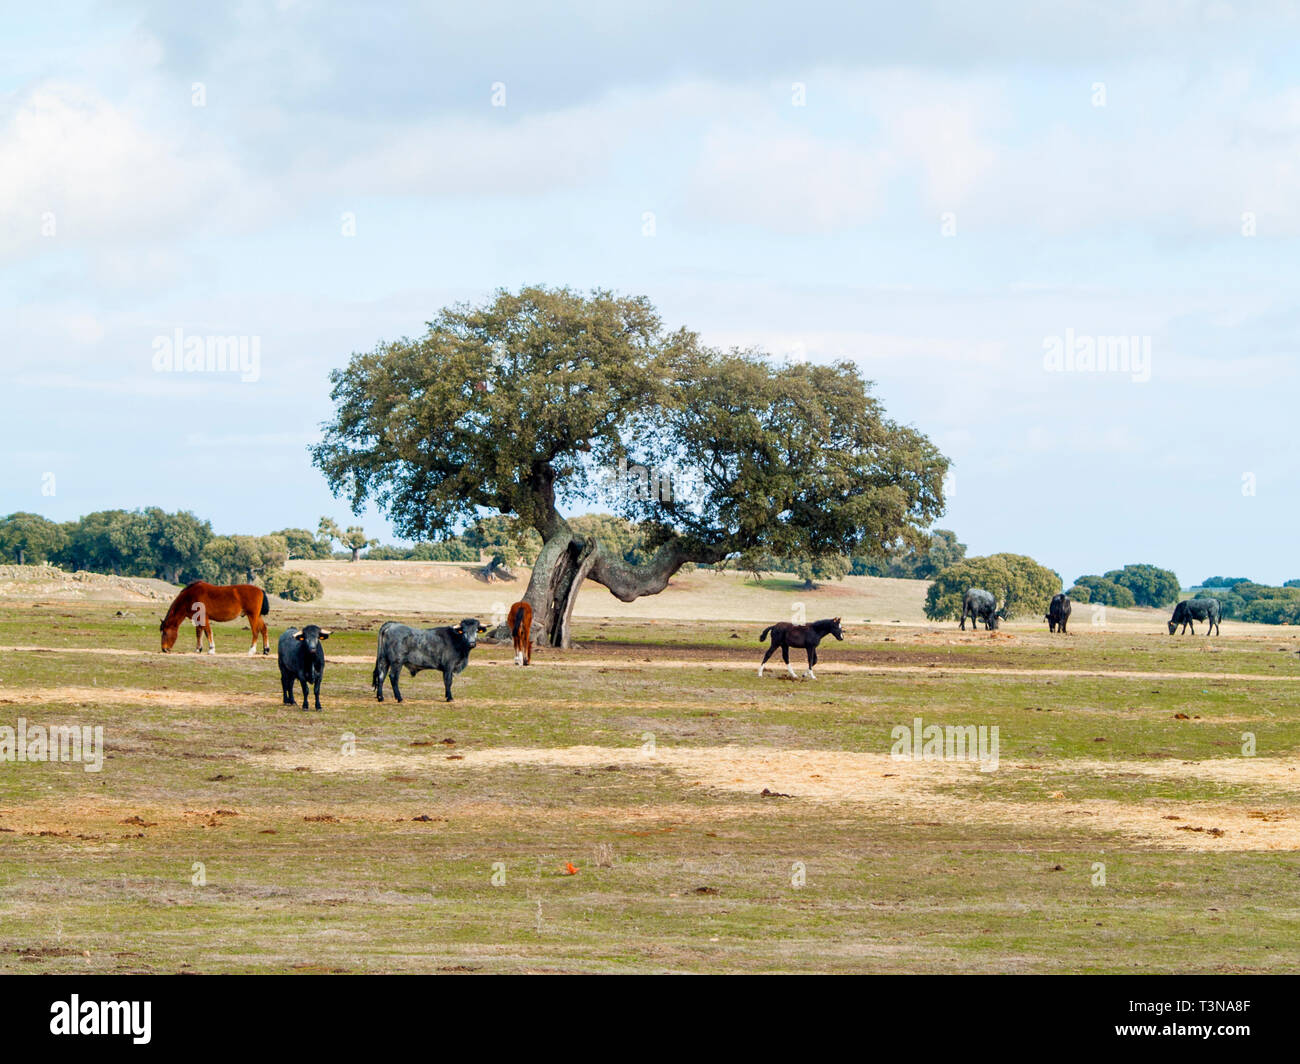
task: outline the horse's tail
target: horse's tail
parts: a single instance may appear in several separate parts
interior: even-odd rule
[[[512,639],[517,641],[524,626],[526,613],[532,613],[527,603],[521,603],[513,611],[511,621],[511,631]]]
[[[262,601],[260,611],[260,616],[265,616],[269,614],[269,599],[265,589],[262,589]]]
[[[759,639],[760,643],[766,640],[770,631],[776,626],[774,625],[764,629],[760,635]]]

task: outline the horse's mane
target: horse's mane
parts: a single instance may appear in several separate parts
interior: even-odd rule
[[[197,580],[191,582],[183,587],[170,604],[163,619],[165,623],[177,615],[184,616],[188,601],[185,594],[204,581]]]

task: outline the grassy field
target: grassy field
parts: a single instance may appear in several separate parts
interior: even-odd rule
[[[906,625],[900,588],[851,609],[806,609],[845,616],[848,639],[825,647],[815,682],[756,675],[759,628],[789,614],[790,590],[765,603],[767,622],[745,619],[756,603],[680,610],[685,620],[588,611],[575,624],[579,650],[539,650],[530,669],[512,667],[510,647],[480,645],[448,706],[436,674],[405,680],[406,703],[376,703],[368,684],[380,617],[435,623],[483,607],[445,602],[403,578],[392,600],[337,580],[319,604],[274,604],[272,633],[308,620],[333,626],[321,714],[281,705],[275,658],[245,658],[247,630],[216,625],[219,655],[160,654],[154,602],[0,601],[0,725],[102,725],[107,753],[100,773],[76,764],[0,763],[0,971],[417,971],[1300,972],[1300,642],[1290,630],[1242,626],[1215,639],[1167,637],[1155,620],[1053,638],[1034,626],[961,634],[954,625]],[[997,770],[966,761],[891,759],[892,728],[923,724],[998,727]],[[373,579],[361,564],[347,578]]]

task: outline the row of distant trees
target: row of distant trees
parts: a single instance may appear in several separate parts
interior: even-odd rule
[[[201,579],[216,583],[254,582],[283,597],[306,601],[320,594],[320,582],[307,574],[283,571],[289,558],[327,558],[335,556],[334,544],[344,547],[341,556],[357,559],[359,551],[376,541],[367,539],[360,525],[342,529],[330,518],[322,518],[316,533],[300,528],[287,528],[265,535],[215,535],[209,522],[188,511],[168,512],[155,506],[141,510],[100,510],[67,522],[56,522],[34,513],[18,512],[0,518],[0,557],[18,564],[51,564],[70,571],[82,570],[131,577],[153,577],[177,584]]]
[[[508,516],[481,517],[459,535],[404,547],[381,546],[358,525],[343,527],[323,516],[314,533],[304,528],[287,528],[262,536],[214,534],[210,524],[188,511],[170,513],[154,506],[143,510],[104,510],[62,524],[23,511],[0,518],[0,557],[22,564],[50,563],[65,569],[159,578],[175,583],[201,579],[219,583],[252,582],[290,599],[308,600],[320,594],[320,582],[304,573],[284,571],[288,559],[369,558],[481,563],[486,555],[492,568],[532,565],[543,547],[537,531]],[[996,594],[1007,618],[1039,613],[1062,586],[1060,575],[1024,555],[1004,554],[969,559],[953,531],[938,528],[877,556],[780,557],[750,552],[706,568],[736,569],[754,574],[791,573],[810,587],[851,574],[932,580],[926,603],[926,615],[935,620],[959,616],[965,589],[979,586]],[[1101,575],[1080,575],[1068,592],[1074,601],[1124,608],[1170,606],[1181,597],[1181,585],[1174,572],[1148,564],[1131,564]],[[1215,576],[1202,582],[1195,596],[1218,598],[1225,618],[1259,623],[1300,624],[1300,578],[1275,587],[1247,579]],[[654,550],[644,526],[606,513],[569,518],[569,526],[580,535],[597,539],[607,553],[632,565],[645,564]]]
[[[153,506],[142,510],[102,510],[68,522],[54,522],[38,514],[19,512],[0,518],[0,557],[18,564],[52,564],[66,569],[158,578],[177,583],[198,579],[220,582],[255,580],[259,575],[282,568],[289,559],[415,560],[480,562],[486,556],[499,558],[505,565],[533,564],[542,546],[539,534],[510,517],[498,516],[477,520],[464,533],[435,542],[419,542],[409,546],[382,546],[358,525],[341,528],[332,518],[322,517],[315,533],[303,528],[286,528],[261,536],[214,534],[210,523],[187,511],[170,513]],[[630,562],[639,563],[648,555],[644,532],[634,523],[605,513],[572,518],[570,524],[584,535],[592,535]]]
[[[1061,577],[1026,556],[1002,554],[964,560],[939,572],[927,593],[926,615],[935,621],[960,616],[962,596],[969,587],[980,587],[993,593],[1003,605],[1002,612],[1005,617],[1042,615],[1051,597],[1062,589]],[[1169,607],[1182,596],[1181,584],[1174,572],[1148,564],[1131,564],[1101,575],[1081,575],[1068,592],[1073,601],[1123,607]],[[1196,598],[1215,598],[1220,602],[1223,617],[1249,622],[1275,624],[1300,624],[1300,579],[1290,580],[1279,587],[1258,584],[1245,578],[1210,577],[1196,592]]]
[[[1300,624],[1300,579],[1289,580],[1280,586],[1259,584],[1247,578],[1212,577],[1202,582],[1195,597],[1200,598],[1213,597],[1220,602],[1223,617],[1258,623],[1283,624]]]
[[[1280,586],[1259,584],[1246,578],[1216,577],[1207,578],[1198,586],[1194,598],[1213,598],[1219,600],[1222,617],[1256,623],[1283,624],[1300,624],[1300,579],[1293,579]],[[1174,573],[1149,565],[1129,565],[1100,575],[1081,576],[1069,592],[1074,601],[1097,603],[1119,607],[1147,606],[1168,607],[1182,596],[1180,583]]]
[[[65,569],[159,578],[175,584],[200,579],[216,582],[256,582],[283,568],[289,559],[410,560],[480,563],[485,557],[498,566],[533,565],[543,545],[539,533],[509,515],[477,519],[461,534],[408,546],[381,545],[356,524],[343,528],[331,518],[322,517],[315,532],[302,528],[286,528],[262,536],[214,534],[210,523],[188,511],[168,512],[154,506],[141,510],[104,510],[62,524],[33,513],[18,512],[0,519],[0,556],[19,564],[51,563]],[[810,587],[851,574],[927,580],[964,557],[966,548],[951,531],[941,529],[919,536],[914,543],[899,543],[893,551],[877,556],[827,555],[815,558],[758,554],[732,559],[711,568],[734,568],[761,576],[770,573],[794,573]],[[606,551],[632,565],[646,564],[654,550],[644,526],[610,514],[588,514],[568,519],[575,532],[599,540]]]
[[[847,574],[908,579],[931,579],[944,569],[965,559],[966,546],[958,541],[955,533],[944,528],[916,535],[911,543],[902,539],[886,552],[870,555],[827,554],[813,557],[805,556],[782,557],[760,552],[750,552],[730,561],[723,566],[749,572],[759,579],[769,573],[791,573],[804,581],[805,588],[811,589],[823,582],[843,579]]]
[[[1181,583],[1172,571],[1148,564],[1131,564],[1101,575],[1085,575],[1078,578],[1068,592],[1074,602],[1093,603],[1122,608],[1141,607],[1164,607],[1177,602],[1181,595]]]

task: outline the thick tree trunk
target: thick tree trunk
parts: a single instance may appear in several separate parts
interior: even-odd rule
[[[586,540],[565,529],[547,540],[534,564],[528,588],[524,596],[534,611],[534,631],[541,633],[537,641],[553,647],[567,647],[571,644],[569,628],[574,602],[598,549],[595,540]]]
[[[547,539],[533,566],[532,575],[525,597],[534,610],[534,630],[540,633],[539,642],[555,647],[567,648],[570,644],[570,621],[576,599],[584,581],[589,578],[607,588],[619,599],[626,602],[664,590],[675,573],[688,561],[717,562],[726,556],[727,550],[722,546],[687,550],[681,543],[664,544],[645,565],[634,565],[605,552],[597,541],[584,539],[563,526]]]

